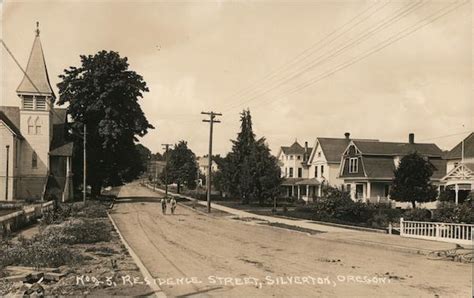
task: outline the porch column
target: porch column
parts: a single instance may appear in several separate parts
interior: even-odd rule
[[[320,185],[316,186],[318,187],[318,196],[321,197],[322,195],[322,186]]]
[[[356,200],[356,185],[355,183],[351,183],[350,193],[352,200]]]
[[[71,157],[67,155],[66,160],[66,179],[63,192],[62,195],[62,201],[65,202],[70,200],[73,196],[72,174],[71,165]]]
[[[457,184],[455,184],[455,204],[458,205],[458,199],[459,185]]]
[[[310,196],[309,193],[309,185],[306,185],[306,196],[308,199],[308,201]]]
[[[298,185],[297,188],[298,192],[297,197],[299,200],[301,197],[300,185]]]
[[[367,182],[366,193],[366,200],[369,200],[371,197],[371,182],[369,181]]]
[[[292,197],[296,196],[295,195],[295,185],[290,186],[292,187]]]

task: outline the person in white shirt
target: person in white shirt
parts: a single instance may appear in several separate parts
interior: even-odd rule
[[[171,206],[171,213],[174,214],[177,204],[177,203],[174,197],[172,197],[170,202]]]

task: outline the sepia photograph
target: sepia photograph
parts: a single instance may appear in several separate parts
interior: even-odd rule
[[[474,297],[474,51],[473,0],[0,0],[0,297]]]

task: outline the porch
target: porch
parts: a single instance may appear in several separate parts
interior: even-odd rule
[[[384,181],[360,180],[358,181],[352,181],[345,184],[345,190],[349,191],[349,192],[353,201],[361,200],[365,202],[375,203],[379,203],[383,202],[387,203],[390,202],[389,196],[390,188],[392,181],[390,180]]]
[[[321,195],[321,183],[315,178],[310,179],[298,178],[286,178],[282,184],[283,189],[282,194],[285,197],[292,198],[301,199],[307,202],[311,202],[315,198]]]

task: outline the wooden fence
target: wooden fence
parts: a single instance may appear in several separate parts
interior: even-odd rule
[[[409,221],[405,221],[402,217],[400,220],[400,236],[405,237],[415,238],[447,242],[466,245],[473,245],[474,233],[474,224],[463,224],[449,223],[431,222]]]
[[[28,225],[37,219],[41,217],[46,210],[50,210],[54,208],[54,201],[49,201],[44,203],[38,204],[32,206],[24,207],[23,209],[0,217],[0,234],[1,238],[9,236],[11,232],[19,229],[24,226]]]

